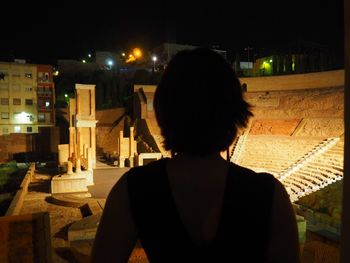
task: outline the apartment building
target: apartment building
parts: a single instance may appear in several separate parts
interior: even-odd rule
[[[19,63],[0,62],[0,135],[7,135],[15,133],[26,134],[39,133],[39,127],[51,127],[55,125],[54,104],[55,100],[54,93],[54,85],[52,75],[52,66],[48,65],[44,65],[26,64],[22,61]]]

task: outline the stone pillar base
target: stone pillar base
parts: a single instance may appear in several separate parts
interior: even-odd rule
[[[91,186],[94,185],[94,181],[93,172],[92,170],[86,170],[88,171],[84,171],[80,172],[80,175],[84,175],[86,179],[86,184],[87,186]]]
[[[68,175],[66,174],[62,176],[54,176],[51,181],[51,192],[52,194],[65,193],[88,192],[86,175],[82,174],[78,174]]]
[[[134,157],[129,157],[129,167],[134,167]]]
[[[119,157],[119,168],[124,168],[125,166],[125,158],[121,157]]]

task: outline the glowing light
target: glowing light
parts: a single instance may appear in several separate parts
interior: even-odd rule
[[[19,126],[14,126],[14,132],[18,133],[19,132],[21,131],[21,127]]]
[[[123,52],[121,55],[124,57],[127,55]]]
[[[130,54],[129,55],[129,56],[127,60],[126,59],[126,63],[134,62],[136,59],[134,55]]]
[[[157,57],[155,56],[153,56],[152,59],[155,63],[157,61]]]
[[[271,63],[274,61],[271,59],[268,61]]]
[[[84,59],[83,58],[82,63],[86,63],[86,60]]]
[[[137,48],[134,48],[133,50],[133,54],[137,59],[142,57],[142,53],[141,49]]]
[[[91,58],[93,56],[90,54],[88,54],[88,57]]]
[[[53,74],[54,76],[58,76],[59,75],[59,71],[57,70],[53,72]]]
[[[15,114],[15,118],[17,122],[22,123],[27,123],[31,121],[32,117],[31,115],[25,112],[23,112]]]
[[[107,65],[111,67],[114,65],[114,61],[113,60],[109,58],[109,59],[106,60]]]
[[[66,99],[68,96],[67,94],[64,95]]]

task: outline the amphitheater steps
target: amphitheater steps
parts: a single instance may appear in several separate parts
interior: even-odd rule
[[[304,156],[311,151],[323,140],[319,138],[295,138],[288,136],[269,136],[249,135],[246,139],[244,147],[244,151],[240,152],[240,157],[237,164],[247,167],[256,171],[267,171],[277,176],[282,171],[286,170],[291,166],[299,161],[302,156]]]
[[[343,151],[344,143],[337,138],[329,138],[307,154],[299,161],[283,172],[279,174],[279,178],[286,187],[290,195],[292,201],[296,201],[300,198],[316,191],[343,178]]]

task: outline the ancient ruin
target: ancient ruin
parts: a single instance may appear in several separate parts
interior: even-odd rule
[[[260,78],[242,78],[240,83],[246,83],[247,87],[246,98],[253,106],[254,117],[249,126],[236,140],[231,155],[231,161],[259,172],[264,171],[273,174],[285,185],[293,202],[332,183],[342,179],[343,173],[343,160],[344,140],[343,113],[344,107],[342,103],[344,94],[344,70],[338,70],[325,72]],[[150,136],[143,136],[148,144],[157,145],[157,151],[164,156],[171,155],[162,148],[162,137],[154,115],[153,106],[153,98],[156,86],[142,85],[135,85],[134,89],[135,95],[135,114],[146,123]]]
[[[70,98],[69,109],[69,144],[61,145],[58,146],[59,152],[59,165],[64,166],[68,169],[65,175],[53,177],[51,185],[51,190],[53,194],[58,193],[64,193],[87,192],[87,186],[94,184],[93,179],[93,168],[96,163],[96,125],[97,121],[95,119],[95,85],[76,84],[76,95],[74,99]]]

